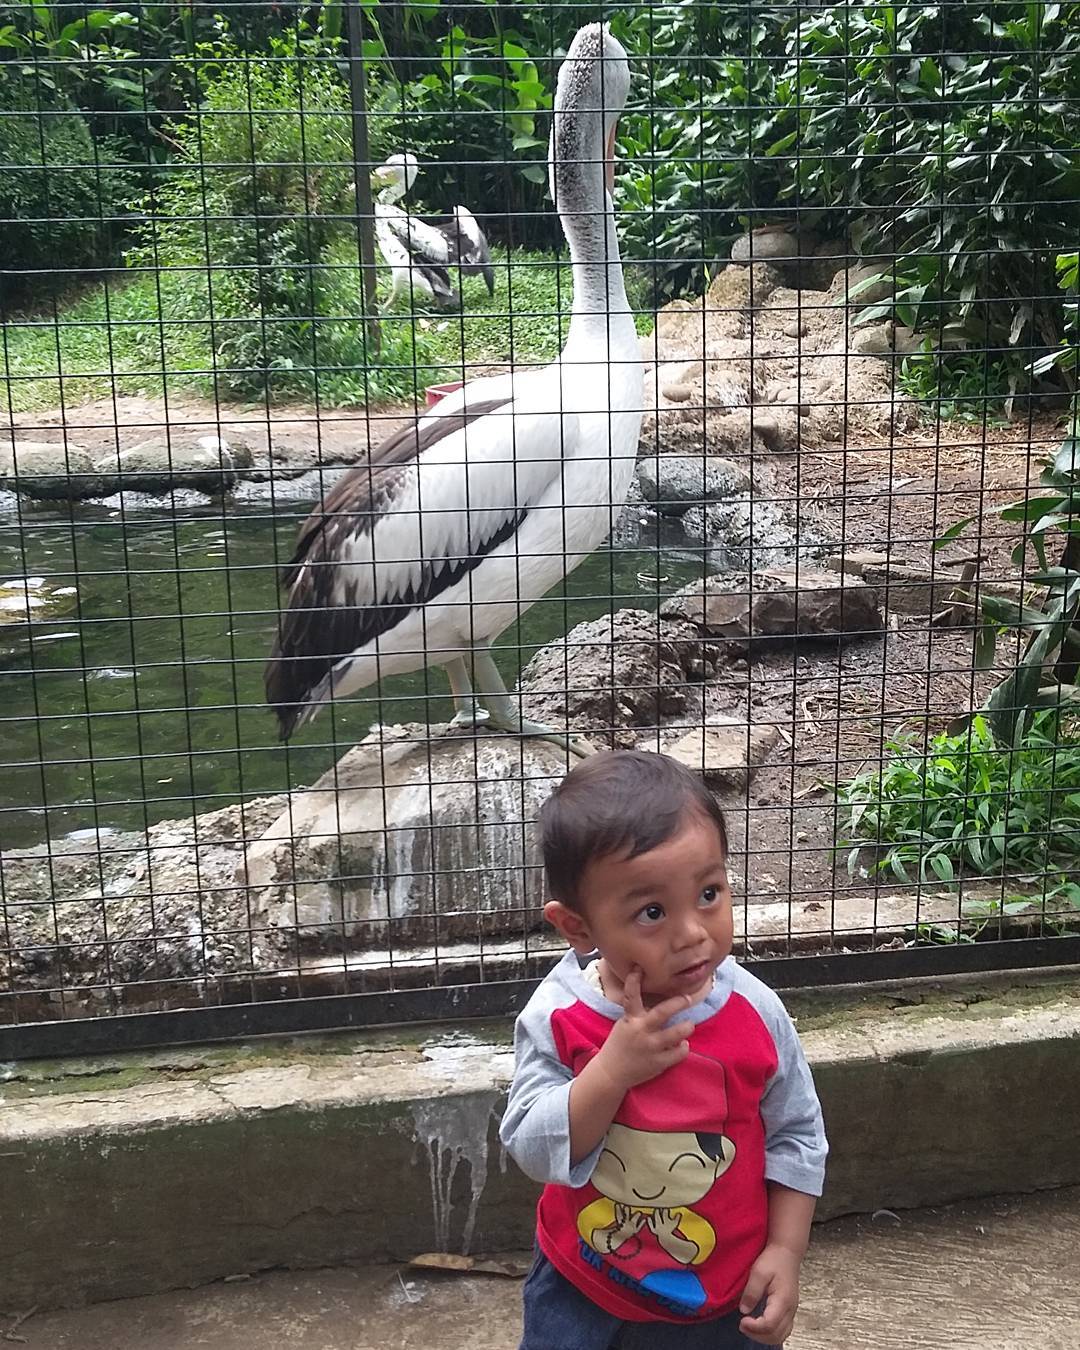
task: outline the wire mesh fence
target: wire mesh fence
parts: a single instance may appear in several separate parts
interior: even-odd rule
[[[534,826],[537,808],[579,754],[607,747],[666,751],[705,775],[729,817],[738,952],[777,985],[1072,962],[1080,958],[1080,750],[1073,720],[1079,639],[1074,408],[1080,184],[1080,5],[767,6],[379,4],[14,5],[0,36],[0,282],[5,402],[0,440],[0,1056],[509,1010],[553,960]]]

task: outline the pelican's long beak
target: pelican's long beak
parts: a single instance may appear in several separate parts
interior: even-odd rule
[[[609,134],[605,150],[605,178],[607,191],[613,194],[614,190],[615,164],[614,164],[616,132],[617,126],[614,124]]]

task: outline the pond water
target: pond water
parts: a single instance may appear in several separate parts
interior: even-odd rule
[[[136,510],[97,505],[71,509],[34,506],[6,495],[0,503],[0,580],[29,575],[79,592],[70,613],[34,624],[33,639],[0,629],[0,848],[24,847],[89,829],[131,829],[311,782],[377,721],[440,720],[451,713],[444,673],[435,670],[387,680],[361,702],[327,712],[283,746],[262,692],[263,667],[273,639],[277,601],[276,568],[290,553],[297,528],[311,502],[291,502],[273,512],[267,502],[211,506],[193,494],[190,500]],[[501,637],[499,663],[509,686],[536,649],[578,624],[624,605],[655,609],[659,599],[702,573],[701,558],[635,547],[599,551]]]

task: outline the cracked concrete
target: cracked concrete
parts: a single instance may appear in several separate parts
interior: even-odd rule
[[[1029,1196],[1014,1196],[941,1208],[839,1220],[817,1226],[804,1273],[802,1309],[787,1350],[1030,1350],[1075,1350],[1080,1341],[1080,1280],[1076,1279],[1080,1236],[1080,1188]],[[321,1350],[515,1350],[520,1324],[520,1282],[491,1276],[438,1275],[395,1265],[264,1275],[73,1311],[33,1315],[16,1328],[31,1350],[249,1350],[253,1345]]]

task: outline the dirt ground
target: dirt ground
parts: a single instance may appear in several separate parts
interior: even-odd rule
[[[1030,1196],[1003,1197],[933,1209],[836,1220],[816,1228],[804,1274],[802,1308],[787,1350],[1062,1350],[1076,1350],[1080,1325],[1080,1285],[1075,1278],[1080,1239],[1080,1190],[1070,1189]],[[65,1312],[35,1314],[17,1322],[19,1309],[0,1317],[0,1343],[17,1340],[33,1350],[248,1350],[255,1346],[315,1350],[513,1350],[520,1332],[520,1281],[492,1276],[437,1275],[400,1266],[278,1273]],[[523,1269],[529,1255],[513,1257]]]

